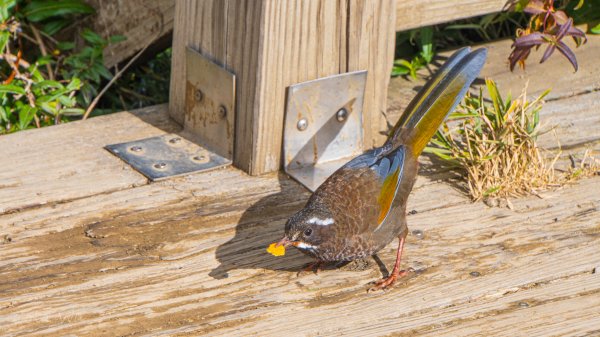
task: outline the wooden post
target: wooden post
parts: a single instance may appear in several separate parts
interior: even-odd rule
[[[177,0],[175,15],[170,101],[170,115],[181,124],[184,118],[185,84],[185,47],[190,46],[237,75],[234,165],[254,175],[279,170],[281,163],[281,152],[286,88],[292,84],[336,74],[365,69],[369,70],[364,103],[364,126],[365,146],[369,148],[381,143],[383,137],[372,130],[384,121],[382,112],[386,109],[387,88],[393,59],[396,19],[396,0],[289,0],[284,1],[258,0]]]

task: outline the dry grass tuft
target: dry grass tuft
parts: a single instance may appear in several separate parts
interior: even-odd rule
[[[514,101],[509,95],[505,101],[501,96],[495,82],[486,78],[486,87],[491,103],[483,100],[483,87],[478,97],[467,96],[443,126],[443,131],[439,131],[431,142],[435,145],[426,150],[436,155],[445,161],[464,170],[469,193],[473,200],[492,198],[504,198],[535,194],[540,190],[561,185],[583,176],[597,174],[600,164],[587,153],[580,166],[562,174],[553,168],[560,155],[560,151],[548,161],[536,144],[536,138],[539,132],[539,112],[542,106],[544,97],[548,94],[549,90],[531,101],[527,100],[526,90]]]

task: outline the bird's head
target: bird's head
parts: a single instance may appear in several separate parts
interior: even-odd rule
[[[327,210],[304,208],[292,216],[287,222],[285,226],[285,236],[279,241],[278,245],[293,246],[307,253],[316,253],[321,245],[328,235],[331,230],[331,226],[335,225],[335,220]]]

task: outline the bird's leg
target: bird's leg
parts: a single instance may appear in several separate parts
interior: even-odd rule
[[[406,234],[406,232],[399,237],[399,243],[398,247],[396,261],[392,273],[387,277],[375,282],[375,285],[367,290],[370,291],[383,290],[393,286],[397,279],[405,276],[409,273],[405,270],[399,270]]]
[[[302,269],[297,273],[297,277],[306,272],[314,272],[315,274],[319,274],[317,273],[322,270],[322,265],[326,263],[325,262],[320,260],[317,260],[310,263],[309,263]]]

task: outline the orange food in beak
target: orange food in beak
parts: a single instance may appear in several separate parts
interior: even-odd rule
[[[273,255],[274,256],[281,256],[285,255],[285,246],[279,242],[278,243],[274,243],[270,244],[268,248],[267,247],[267,252]]]

